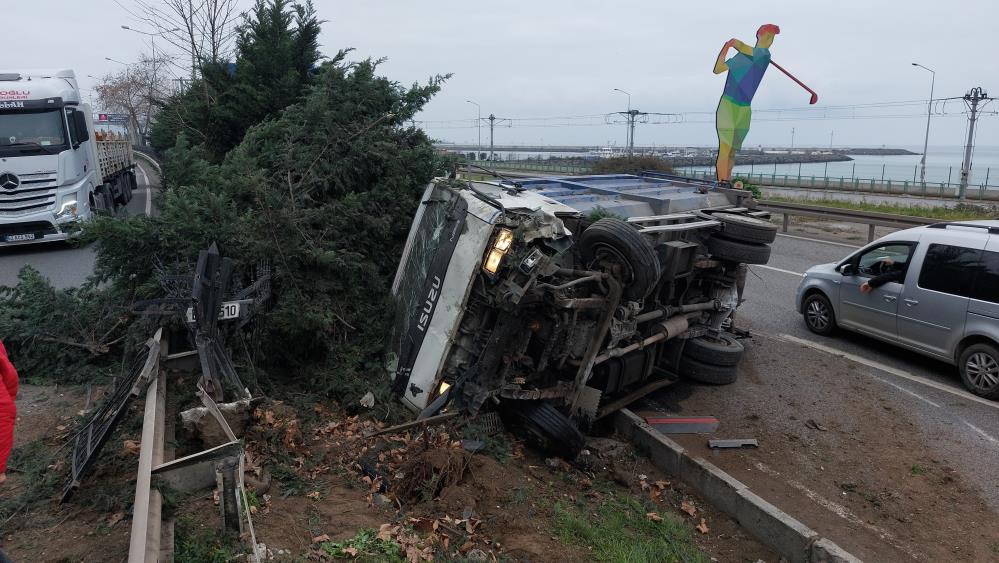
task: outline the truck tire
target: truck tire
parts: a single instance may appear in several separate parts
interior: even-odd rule
[[[713,385],[727,385],[735,382],[737,378],[737,366],[722,366],[709,363],[694,359],[688,356],[683,355],[679,363],[678,370],[680,376],[693,381]]]
[[[767,264],[771,253],[771,247],[765,244],[761,244],[731,240],[715,235],[707,239],[707,248],[712,256],[719,259],[748,264]]]
[[[569,418],[546,401],[524,400],[506,400],[502,406],[503,418],[516,430],[523,432],[526,438],[544,451],[549,452],[569,460],[575,459],[585,446],[585,438],[576,426]]]
[[[977,395],[990,400],[999,400],[999,348],[993,345],[985,343],[980,343],[969,346],[961,353],[958,365],[962,381],[967,389]]]
[[[715,213],[710,216],[716,220],[722,222],[722,231],[718,235],[731,240],[768,244],[774,241],[777,234],[777,226],[770,222],[753,216],[730,213]]]
[[[611,218],[602,218],[586,228],[579,239],[579,249],[584,262],[589,265],[599,258],[610,256],[612,260],[623,266],[625,270],[622,281],[624,298],[633,301],[645,298],[657,284],[661,274],[660,262],[651,243],[630,224],[619,219]]]
[[[687,340],[683,351],[683,355],[694,360],[719,366],[734,366],[738,364],[744,354],[745,348],[741,342],[730,336],[723,334],[716,336],[707,335]]]

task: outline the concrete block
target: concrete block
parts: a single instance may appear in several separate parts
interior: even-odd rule
[[[681,469],[681,461],[686,455],[685,449],[675,442],[656,431],[641,418],[627,409],[622,409],[616,416],[616,427],[619,433],[626,437],[649,457],[657,467],[670,474],[679,477]]]
[[[738,491],[735,511],[731,514],[748,532],[792,563],[810,563],[811,544],[819,539],[818,533],[809,528],[802,523],[747,489]]]
[[[679,461],[680,467],[678,476],[681,480],[694,488],[709,502],[718,509],[728,514],[735,514],[739,500],[737,493],[748,488],[743,483],[702,458],[693,458],[688,455],[682,455]]]
[[[829,539],[821,538],[812,544],[810,555],[810,563],[863,563],[860,559],[847,552]]]

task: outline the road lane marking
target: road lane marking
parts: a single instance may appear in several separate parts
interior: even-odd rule
[[[777,236],[799,240],[826,244],[844,247],[853,249],[857,249],[862,247],[854,245],[813,238],[778,233]]]
[[[799,277],[803,277],[803,274],[798,272],[792,271],[771,266],[757,264],[756,267],[762,268],[779,272]]]
[[[962,420],[965,425],[980,435],[984,438],[995,444],[999,445],[999,441],[976,426],[966,421]]]
[[[765,474],[789,485],[804,494],[807,498],[841,518],[851,523],[862,527],[874,533],[880,538],[896,548],[905,552],[909,555],[918,560],[919,556],[906,547],[900,544],[896,538],[888,531],[870,523],[856,515],[845,506],[825,498],[818,493],[810,489],[801,483],[784,475],[761,462],[756,462],[755,467]]]
[[[805,339],[800,338],[787,334],[778,334],[777,338],[809,347],[836,356],[841,357],[920,384],[996,409],[999,409],[999,402],[991,401],[978,396],[966,391],[954,388],[937,382],[873,360],[868,359],[858,355],[846,352]]]
[[[145,213],[146,217],[151,216],[151,201],[152,197],[151,188],[147,174],[141,165],[137,164],[137,168],[141,174],[143,178],[143,182],[146,186],[145,191]]]

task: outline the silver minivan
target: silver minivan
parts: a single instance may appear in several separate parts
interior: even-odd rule
[[[940,223],[896,232],[869,244],[839,262],[816,266],[807,270],[797,290],[796,307],[813,333],[828,335],[838,328],[854,331],[957,365],[964,384],[972,393],[991,399],[999,399],[999,220]]]

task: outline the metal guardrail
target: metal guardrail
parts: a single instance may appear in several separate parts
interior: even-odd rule
[[[896,228],[908,228],[939,223],[940,219],[847,209],[806,204],[763,200],[758,202],[760,209],[783,215],[782,232],[788,232],[790,216],[801,216],[868,225],[868,242],[873,241],[875,237],[875,227],[880,226]]]

